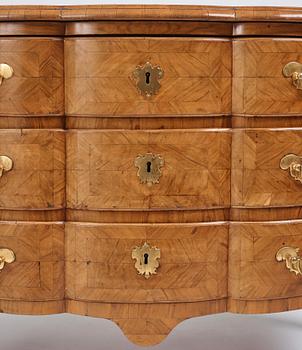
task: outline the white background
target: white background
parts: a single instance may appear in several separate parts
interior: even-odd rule
[[[283,350],[287,349],[296,350],[302,350],[302,311],[294,311],[284,313],[268,315],[247,315],[220,314],[191,319],[183,322],[175,328],[167,339],[159,345],[150,349],[155,350]],[[41,317],[35,316],[0,315],[0,350],[123,350],[140,349],[127,341],[115,324],[107,320],[65,314]],[[131,4],[180,4],[238,6],[302,6],[302,0],[258,0],[224,1],[220,0],[190,1],[138,1],[132,0]],[[74,1],[26,0],[12,0],[8,1],[0,0],[0,5],[20,5],[31,4],[38,5],[103,4],[126,4],[130,2],[124,1]]]

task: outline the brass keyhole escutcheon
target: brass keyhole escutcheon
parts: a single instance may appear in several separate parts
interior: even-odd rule
[[[160,253],[160,249],[156,248],[157,247],[152,247],[147,243],[146,242],[140,247],[136,246],[132,251],[132,259],[136,259],[135,266],[135,267],[140,275],[142,275],[147,279],[149,279],[152,274],[156,274],[156,271],[159,266]]]
[[[6,156],[0,156],[0,178],[2,177],[4,173],[9,171],[12,170],[13,166],[13,162],[12,159]]]
[[[137,66],[133,73],[133,76],[136,81],[136,85],[141,94],[148,98],[156,94],[159,90],[161,86],[159,80],[163,78],[164,72],[160,66],[153,66],[150,62],[146,62],[143,66]]]
[[[138,168],[137,175],[139,178],[141,183],[146,183],[149,187],[150,185],[159,183],[159,180],[161,176],[161,168],[164,164],[164,162],[163,158],[159,155],[155,155],[151,153],[148,153],[144,155],[138,155],[135,160],[134,164]]]

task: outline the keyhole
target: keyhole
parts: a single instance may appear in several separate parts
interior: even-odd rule
[[[148,260],[149,256],[146,252],[144,255],[144,264],[148,264]]]
[[[151,166],[152,164],[149,160],[146,164],[147,168],[147,173],[150,173],[151,171]]]
[[[150,84],[150,74],[151,76],[150,72],[146,72],[145,74],[146,80],[146,84]]]

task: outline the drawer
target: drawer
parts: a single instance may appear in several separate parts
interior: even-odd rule
[[[8,116],[11,115],[63,115],[64,111],[63,60],[63,40],[51,38],[0,38],[0,64],[5,64],[10,66],[13,71],[12,77],[8,79],[3,79],[0,88],[0,115]]]
[[[301,273],[296,274],[294,270],[290,271],[289,267],[297,268],[299,264],[302,273],[302,261],[290,262],[290,257],[293,257],[293,252],[298,255],[295,250],[297,248],[302,248],[302,220],[294,221],[262,222],[246,223],[248,222],[237,223],[231,223],[230,230],[229,265],[229,289],[230,297],[234,299],[250,301],[273,300],[285,298],[297,298],[302,296],[302,278]],[[285,308],[277,311],[286,311]],[[270,312],[268,309],[263,312]],[[278,252],[278,257],[278,262],[276,257]],[[253,312],[257,312],[255,308]]]
[[[302,39],[267,38],[249,38],[245,39],[238,39],[233,42],[233,114],[260,115],[301,115],[302,105],[302,92],[294,86],[293,82],[294,72],[292,68],[287,70],[288,74],[284,75],[283,70],[286,65],[291,62],[297,62],[302,64],[301,56],[302,54]],[[297,73],[300,73],[299,68]]]
[[[70,131],[67,135],[67,207],[74,209],[89,209],[93,210],[104,209],[182,209],[228,207],[230,199],[230,151],[231,135],[228,129],[209,130],[141,131]]]
[[[225,298],[227,293],[227,259],[228,225],[223,223],[207,224],[102,224],[80,223],[66,223],[66,280],[67,296],[70,299],[103,302],[144,303],[149,302],[195,301]],[[149,254],[148,266],[152,267],[151,271],[156,273],[148,276],[137,269],[141,262],[141,255]],[[150,251],[140,250],[145,242],[149,245]]]
[[[66,80],[66,110],[68,115],[145,115],[149,114],[160,115],[231,114],[231,42],[227,39],[201,38],[148,38],[144,37],[124,38],[109,38],[70,38],[65,40]],[[148,79],[145,74],[150,74]]]
[[[63,131],[57,130],[0,130],[0,160],[1,168],[4,166],[2,174],[0,178],[0,209],[58,209],[64,207],[65,195],[65,135]]]
[[[4,257],[3,248],[15,254],[15,262],[8,259],[0,273],[0,300],[7,300],[37,301],[56,300],[64,299],[64,225],[60,223],[48,223],[0,222],[0,255]]]
[[[239,130],[233,130],[232,153],[232,205],[242,207],[277,207],[302,206],[302,173],[300,167],[300,156],[302,156],[302,129],[251,129]],[[298,157],[287,156],[294,154]],[[295,175],[293,172],[296,166]]]

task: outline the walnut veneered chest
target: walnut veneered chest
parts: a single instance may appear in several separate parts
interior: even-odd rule
[[[30,314],[73,313],[107,318],[115,321],[132,342],[143,345],[159,343],[182,319],[227,311],[242,313],[276,312],[302,308],[302,262],[299,251],[302,244],[302,10],[287,8],[246,8],[187,6],[128,6],[33,7],[0,7],[0,310],[7,313]]]

